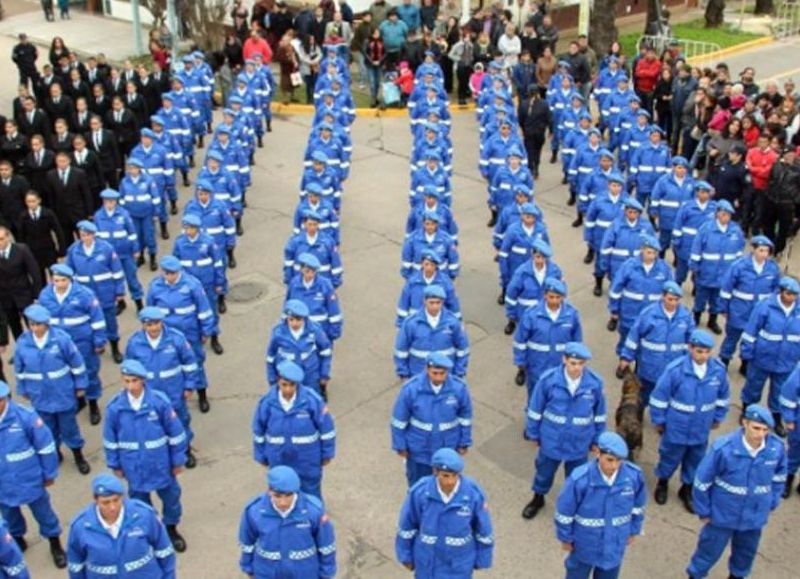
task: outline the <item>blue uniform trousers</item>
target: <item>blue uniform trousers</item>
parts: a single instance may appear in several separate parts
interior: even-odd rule
[[[681,479],[682,483],[691,485],[694,480],[696,470],[705,453],[707,445],[687,445],[670,443],[665,441],[662,436],[659,446],[659,461],[655,468],[655,473],[658,479],[668,480],[674,473],[680,464],[681,467]]]
[[[175,525],[179,524],[182,514],[181,495],[181,487],[174,477],[172,483],[168,486],[155,491],[162,502],[162,517],[164,525]],[[141,501],[152,506],[151,497],[151,492],[136,491],[132,489],[128,492],[130,497]]]
[[[209,286],[204,285],[203,288],[205,292],[215,319],[217,322],[217,336],[220,332],[219,327],[218,294],[217,294],[213,285]]]
[[[182,402],[178,405],[172,405],[184,429],[189,443],[193,440],[193,432],[190,426],[191,422],[191,415],[186,400],[182,398]]]
[[[743,332],[743,328],[733,328],[730,323],[726,323],[725,330],[725,337],[720,348],[720,357],[723,361],[727,360],[731,360],[734,356],[742,334]]]
[[[208,381],[204,366],[206,354],[204,345],[200,339],[195,340],[189,340],[189,342],[195,355],[198,366],[198,389],[203,389],[208,387]]]
[[[141,218],[132,216],[131,218],[143,252],[145,248],[146,248],[151,256],[155,256],[157,253],[157,249],[153,219],[150,217]]]
[[[50,430],[52,434],[57,448],[59,448],[62,442],[70,449],[81,449],[84,445],[84,440],[81,435],[77,422],[75,409],[54,413],[42,411],[37,411],[44,422]]]
[[[749,575],[755,558],[762,530],[757,529],[742,531],[732,529],[717,527],[709,523],[704,526],[700,533],[697,548],[691,559],[687,572],[692,579],[701,579],[707,576],[709,572],[722,555],[729,541],[731,542],[731,555],[729,561],[729,574],[739,577],[745,577]]]
[[[39,525],[40,533],[43,537],[58,537],[62,531],[58,518],[52,507],[49,494],[47,490],[43,490],[42,495],[32,502],[27,505],[30,509],[34,517]],[[24,536],[27,530],[26,522],[21,510],[21,506],[11,506],[0,504],[0,512],[7,523],[10,534],[14,537],[20,537]]]
[[[800,467],[800,434],[797,434],[797,424],[794,431],[790,432],[788,438],[787,463],[787,474],[794,475]]]
[[[664,228],[662,227],[659,231],[659,241],[663,252],[666,253],[667,249],[671,247],[672,235],[672,228]]]
[[[783,384],[791,372],[770,372],[757,367],[753,364],[748,364],[746,380],[741,393],[741,400],[744,405],[747,405],[759,403],[765,383],[769,378],[770,384],[768,399],[768,407],[772,413],[776,413],[780,412],[780,405],[779,401],[780,391]]]
[[[103,313],[106,324],[107,337],[109,341],[117,341],[120,339],[116,312],[116,301],[109,306],[103,305]]]
[[[566,579],[590,579],[618,579],[622,565],[609,569],[603,569],[586,564],[577,560],[572,553],[565,559],[566,575]]]
[[[321,493],[321,477],[306,477],[300,476],[300,487],[302,492],[308,494],[312,495],[322,500]]]
[[[575,460],[570,461],[562,461],[548,457],[540,450],[537,455],[535,463],[535,474],[532,486],[533,492],[542,495],[546,495],[552,487],[556,473],[559,467],[563,462],[565,473],[565,478],[569,476],[573,470],[587,462],[585,457]]]
[[[83,358],[87,373],[88,382],[88,386],[86,390],[86,398],[89,400],[96,400],[100,398],[102,393],[102,384],[99,377],[100,365],[100,358],[95,349],[93,342],[90,340],[81,340],[75,342],[77,348]]]
[[[406,475],[409,487],[413,486],[416,482],[422,478],[433,474],[432,466],[428,464],[424,464],[413,460],[410,458],[406,458]]]
[[[628,326],[624,325],[620,322],[618,326],[619,339],[615,349],[617,357],[621,357],[621,356],[627,336],[632,326]]]
[[[675,260],[677,261],[675,272],[675,279],[678,284],[681,285],[685,282],[688,277],[689,271],[689,262],[679,257]]]
[[[131,298],[135,300],[142,299],[144,294],[142,286],[137,277],[137,267],[134,259],[132,255],[124,256],[119,255],[119,257]]]
[[[719,294],[720,292],[720,288],[714,288],[697,284],[696,285],[696,292],[693,312],[698,313],[704,312],[707,306],[710,314],[717,314],[721,311]]]

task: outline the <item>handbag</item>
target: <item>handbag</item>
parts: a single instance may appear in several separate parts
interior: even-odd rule
[[[698,125],[696,125],[691,129],[690,134],[690,136],[693,140],[700,141],[703,136],[703,132]]]
[[[290,75],[290,81],[292,86],[295,87],[299,87],[303,85],[303,81],[302,76],[299,72],[292,72]]]

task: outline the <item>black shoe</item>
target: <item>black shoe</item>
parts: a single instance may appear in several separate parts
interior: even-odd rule
[[[692,485],[684,483],[679,490],[678,495],[682,502],[685,508],[689,514],[695,514],[693,503],[692,494]]]
[[[121,364],[123,360],[123,356],[119,349],[119,340],[112,340],[110,341],[112,357],[113,361],[117,364]]]
[[[702,316],[702,312],[693,312],[693,317],[695,325],[698,326],[700,322]]]
[[[782,418],[780,413],[773,413],[772,415],[775,423],[774,432],[776,435],[782,438],[786,438],[787,432],[783,423]]]
[[[524,508],[522,512],[522,517],[529,520],[534,518],[539,511],[544,506],[545,502],[544,496],[537,493],[533,498]]]
[[[740,375],[745,376],[747,375],[748,365],[748,361],[742,360],[738,371]]]
[[[782,494],[782,498],[786,499],[790,496],[794,481],[796,475],[788,475],[787,478],[784,490]]]
[[[55,567],[62,569],[67,566],[67,562],[66,555],[61,545],[59,537],[50,537],[49,539],[51,556]]]
[[[149,267],[150,271],[157,271],[158,267],[156,259],[156,256],[151,254],[149,257]]]
[[[574,206],[576,203],[576,196],[571,194],[568,200],[567,205],[570,206]]]
[[[181,534],[177,530],[176,525],[166,525],[168,535],[176,552],[182,553],[186,551],[187,546],[185,541]]]
[[[218,336],[211,336],[211,348],[213,352],[217,355],[221,355],[224,353],[224,349],[222,345],[221,345],[219,341]]]
[[[22,536],[15,536],[13,538],[16,543],[21,551],[24,552],[27,550],[28,546],[26,541],[24,537]]]
[[[115,315],[118,316],[127,308],[127,303],[123,300],[119,300],[121,301],[117,301]]]
[[[618,325],[618,320],[615,318],[610,318],[606,326],[608,331],[613,332],[617,329]]]
[[[160,228],[161,238],[164,240],[168,240],[170,237],[170,235],[167,228],[167,224],[165,223],[160,223]]]
[[[557,161],[558,155],[557,151],[553,151],[551,157],[550,162],[551,164],[555,164]]]
[[[140,253],[140,254],[136,261],[136,266],[139,267],[145,264],[145,259],[143,253]]]
[[[201,136],[198,136],[197,144],[197,148],[200,149],[204,148],[204,136],[200,135]]]
[[[598,276],[595,276],[595,286],[593,290],[593,295],[597,297],[603,296],[602,295],[602,286],[603,278]]]
[[[266,124],[267,128],[267,132],[272,132],[272,130],[271,121],[268,120]]]
[[[143,300],[140,298],[135,300],[136,310],[137,308],[137,313],[141,311],[144,307]]]
[[[236,235],[238,236],[242,236],[244,232],[243,226],[242,225],[241,218],[237,218],[235,221],[236,225]]]
[[[77,399],[77,405],[76,414],[80,412],[87,406],[87,402],[85,396],[82,396]]]
[[[263,148],[263,137],[259,136],[257,139],[257,144],[258,148]]]
[[[327,384],[324,385],[322,384],[319,385],[320,391],[320,395],[323,400],[323,401],[328,402]]]
[[[233,250],[229,250],[227,251],[228,261],[228,266],[230,269],[234,269],[237,267],[237,263]]]
[[[581,226],[583,223],[583,215],[579,213],[576,219],[571,223],[572,227],[576,228]]]
[[[668,497],[668,481],[664,479],[659,479],[657,486],[654,492],[654,499],[657,504],[662,505],[666,504]]]
[[[91,470],[90,464],[86,461],[84,457],[81,449],[72,449],[73,456],[77,467],[81,475],[85,475],[89,474]]]
[[[523,368],[519,368],[517,373],[515,377],[515,381],[516,385],[521,386],[525,385],[526,379],[526,373],[524,369]]]
[[[568,182],[568,180],[566,176],[562,176],[561,184],[564,185],[566,185]],[[574,200],[573,203],[569,203],[572,204],[574,204]]]
[[[191,448],[191,446],[187,452],[187,459],[185,465],[186,469],[192,469],[196,467],[197,461]]]
[[[506,335],[512,335],[516,327],[516,322],[510,319],[504,329],[505,336]]]
[[[208,122],[206,128],[206,133],[210,135],[211,134],[213,134],[212,123]],[[213,109],[215,109],[218,107],[214,106]]]
[[[583,260],[584,264],[591,264],[594,260],[595,256],[595,252],[593,249],[589,248]]]
[[[625,375],[625,371],[621,366],[617,366],[616,370],[615,371],[615,377],[620,380],[624,379]]]
[[[192,156],[189,156],[189,167],[193,169],[194,167],[195,169],[195,162],[194,155],[190,155]],[[184,181],[186,181],[186,177],[185,176]]]
[[[505,292],[503,291],[501,291],[496,300],[498,305],[504,305],[505,301]]]
[[[97,400],[89,400],[88,404],[89,408],[89,412],[90,422],[91,425],[96,425],[100,423],[102,419],[99,407]]]
[[[184,175],[183,178],[183,186],[185,187],[189,187],[191,184],[190,179],[189,181],[188,175]]]
[[[718,325],[717,318],[717,314],[710,314],[709,317],[708,327],[713,333],[717,335],[721,335],[723,331],[721,327]]]
[[[497,210],[490,210],[491,214],[490,218],[487,223],[487,227],[493,227],[495,226],[497,222],[498,212]]]
[[[64,457],[60,447],[56,449],[57,456],[59,464],[63,463]]]
[[[199,409],[201,413],[208,413],[210,410],[210,404],[207,397],[207,389],[203,388],[198,390],[198,401]]]
[[[227,307],[226,303],[225,298],[224,296],[218,296],[217,305],[219,314],[225,314],[227,311]]]
[[[170,200],[170,214],[175,216],[178,212],[177,203],[176,201]]]

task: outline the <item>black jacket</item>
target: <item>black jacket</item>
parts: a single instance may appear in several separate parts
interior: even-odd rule
[[[37,134],[43,136],[46,142],[49,140],[51,129],[50,119],[45,112],[40,109],[35,109],[33,112],[32,123],[28,117],[28,113],[23,112],[18,127],[20,132],[24,134],[29,139]]]
[[[11,137],[5,134],[0,137],[0,157],[11,162],[15,170],[20,170],[23,164],[25,157],[30,150],[28,138],[25,135],[18,131],[15,137]]]
[[[72,142],[74,136],[75,135],[68,131],[63,136],[63,138],[55,133],[51,137],[48,147],[50,150],[57,154],[61,152],[71,153],[73,149]]]
[[[725,159],[715,173],[713,183],[715,190],[715,199],[719,200],[723,199],[732,203],[741,200],[742,196],[751,186],[751,180],[749,172],[745,163],[743,160],[736,164],[732,164],[729,159]]]
[[[131,111],[123,109],[121,112],[121,117],[119,121],[116,120],[116,113],[112,110],[108,111],[103,125],[115,135],[117,144],[119,151],[123,152],[127,154],[139,141],[139,131],[137,119]]]
[[[72,156],[72,161],[71,166],[82,170],[86,173],[89,188],[92,193],[93,198],[102,190],[104,182],[97,154],[92,150],[87,148],[85,157],[81,163],[78,159],[77,152],[73,151]],[[97,199],[94,199],[95,205],[97,204]]]
[[[19,217],[21,212],[25,210],[24,198],[27,192],[30,188],[29,182],[23,177],[18,175],[13,175],[7,185],[0,178],[0,222],[11,228],[15,235],[19,232]]]
[[[51,98],[46,99],[44,103],[44,109],[51,123],[51,129],[53,129],[57,119],[61,118],[68,122],[71,117],[74,110],[74,104],[72,99],[66,95],[62,95],[57,103]]]
[[[115,135],[110,130],[103,128],[102,131],[101,142],[99,151],[95,143],[93,131],[86,134],[87,144],[89,148],[97,153],[101,169],[105,173],[115,170],[121,167],[121,160]]]
[[[0,257],[0,304],[12,304],[21,310],[31,304],[38,296],[42,287],[42,282],[38,265],[30,249],[25,244],[12,243],[8,260]]]
[[[30,183],[31,188],[39,192],[42,197],[45,204],[49,206],[50,202],[46,185],[46,175],[55,165],[55,155],[50,151],[46,149],[42,151],[42,160],[40,165],[37,161],[35,155],[32,151],[26,156],[23,166],[23,174]]]
[[[771,170],[766,192],[766,198],[776,204],[788,206],[793,208],[794,204],[800,203],[800,167],[794,164],[790,165],[782,160],[778,160],[773,166]]]
[[[20,227],[19,240],[28,246],[41,266],[46,268],[55,263],[58,257],[64,256],[68,245],[64,237],[63,230],[54,212],[42,206],[38,220],[34,220],[26,209],[20,216]]]
[[[52,207],[62,224],[69,223],[74,223],[91,217],[94,211],[94,206],[86,175],[83,170],[70,167],[66,185],[62,181],[57,169],[50,170],[46,176],[46,184],[49,197],[52,203]]]
[[[518,112],[519,120],[525,139],[538,137],[544,138],[545,133],[550,126],[551,122],[551,111],[546,101],[540,97],[535,100],[529,98],[522,102]]]
[[[29,72],[36,72],[36,60],[38,56],[38,52],[35,46],[30,43],[19,43],[13,48],[12,55],[12,59],[19,69],[20,71]]]

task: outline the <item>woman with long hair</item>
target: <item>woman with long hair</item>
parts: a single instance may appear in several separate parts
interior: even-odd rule
[[[308,34],[303,39],[295,38],[291,41],[299,64],[299,71],[304,82],[306,93],[306,102],[313,105],[313,99],[314,89],[319,71],[319,65],[322,58],[321,49],[317,46],[315,36]]]
[[[70,52],[64,42],[62,37],[56,36],[52,38],[49,54],[49,60],[54,69],[57,68],[60,58],[64,56],[69,57]]]
[[[276,52],[276,60],[278,61],[280,69],[280,88],[284,95],[283,104],[288,104],[293,101],[295,101],[294,94],[295,87],[292,81],[292,77],[293,73],[299,72],[299,63],[294,49],[292,45],[295,35],[294,30],[288,30],[283,36],[279,42]]]

